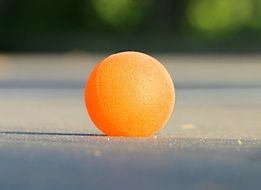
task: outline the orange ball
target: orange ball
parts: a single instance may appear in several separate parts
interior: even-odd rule
[[[152,57],[143,53],[128,51],[130,52],[123,52],[110,55],[99,63],[92,72],[87,82],[85,90],[85,101],[88,112],[92,120],[101,131],[107,135],[112,136],[147,137],[150,136],[157,132],[162,128],[169,118],[174,108],[175,96],[175,89],[171,77],[162,64]]]

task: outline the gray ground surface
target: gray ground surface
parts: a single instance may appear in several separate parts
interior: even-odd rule
[[[175,80],[177,98],[174,113],[167,125],[155,137],[144,139],[114,138],[104,136],[96,129],[87,116],[83,100],[83,90],[87,76],[97,61],[104,56],[98,55],[43,55],[39,56],[23,55],[0,55],[0,189],[136,189],[260,189],[261,163],[261,63],[261,57],[174,56],[162,55],[156,57],[163,62]]]
[[[210,190],[220,189],[224,190],[231,189],[239,190],[252,189],[260,189],[261,183],[260,179],[261,173],[261,141],[244,140],[190,139],[159,137],[161,138],[139,139],[111,138],[98,136],[52,135],[47,135],[0,134],[0,141],[1,145],[0,152],[0,162],[1,170],[0,175],[1,189],[37,189],[41,190],[52,189],[123,189],[131,190],[134,189],[148,189],[152,190],[161,189],[203,189]]]

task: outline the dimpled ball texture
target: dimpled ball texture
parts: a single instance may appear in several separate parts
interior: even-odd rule
[[[175,89],[170,75],[161,63],[152,57],[143,53],[129,51],[114,54],[109,56],[100,62],[93,70],[87,82],[85,90],[85,100],[88,113],[90,117],[97,127],[105,134],[109,136],[143,137],[147,137],[151,136],[160,130],[165,124],[170,117],[174,107],[175,97]]]

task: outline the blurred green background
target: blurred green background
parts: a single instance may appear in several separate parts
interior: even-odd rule
[[[259,53],[261,49],[261,0],[160,0],[66,0],[0,0],[0,52],[56,52],[77,51],[100,52],[113,52],[121,50],[134,50],[160,52],[193,53]]]

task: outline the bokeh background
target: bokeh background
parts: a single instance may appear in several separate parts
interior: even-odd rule
[[[100,52],[113,52],[121,50],[128,50],[137,49],[141,51],[162,52],[193,53],[259,53],[261,49],[261,0],[255,0],[161,0],[86,0],[0,0],[0,52],[56,52],[77,51]]]

